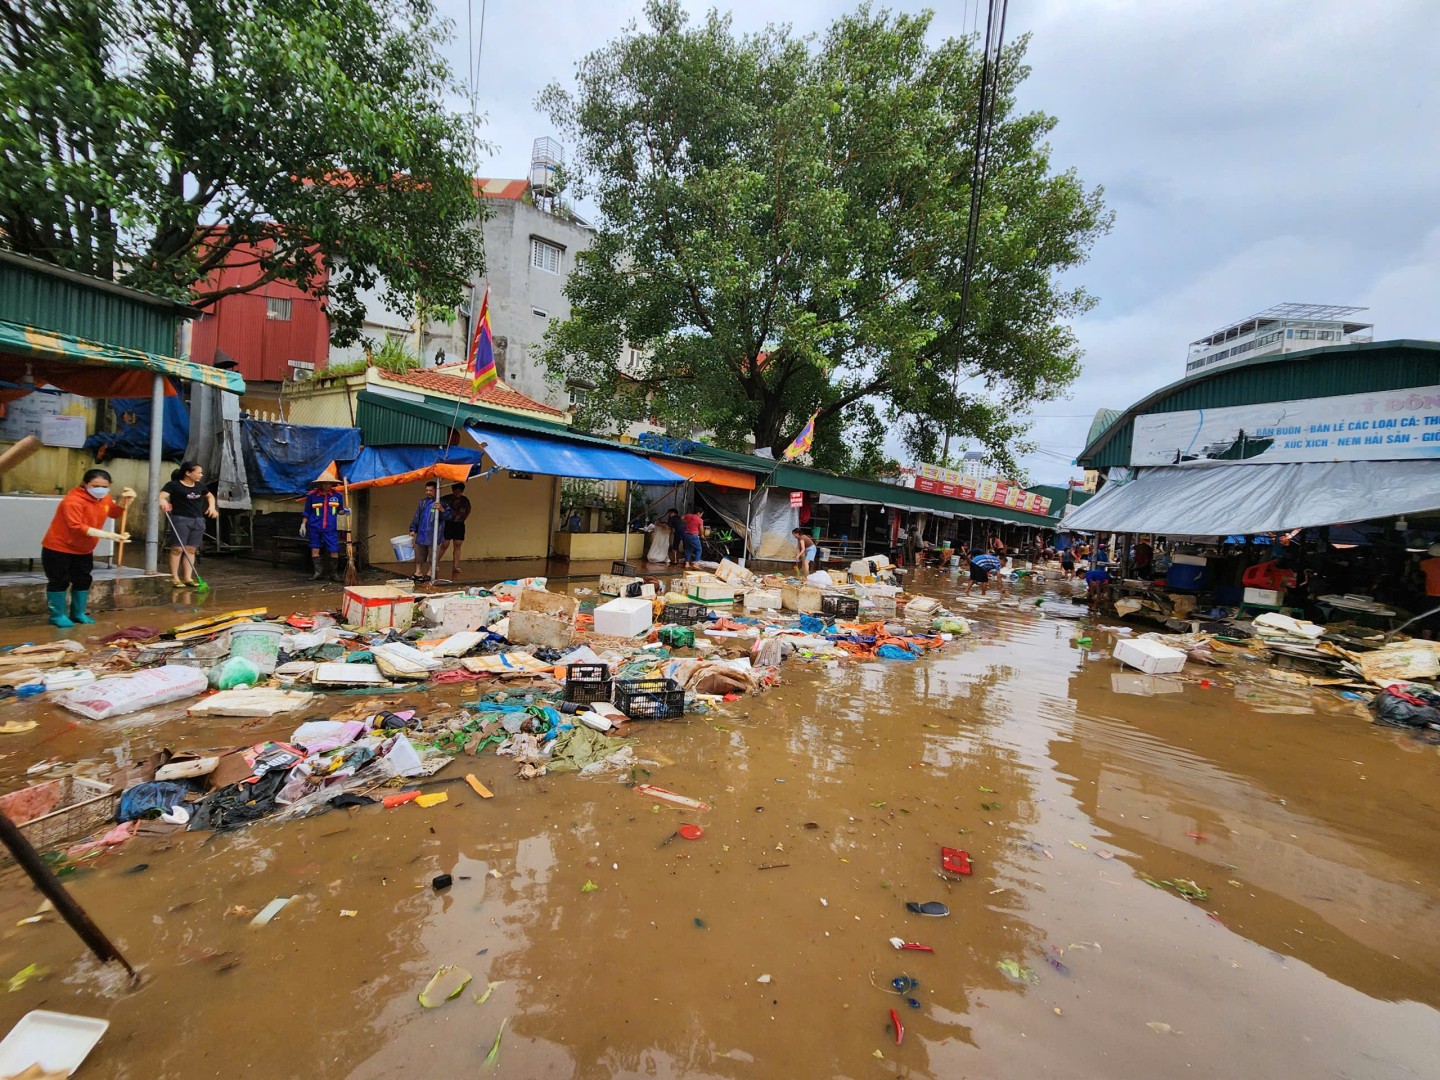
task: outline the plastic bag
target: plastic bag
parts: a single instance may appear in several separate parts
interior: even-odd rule
[[[1423,691],[1416,693],[1403,691],[1392,685],[1385,692],[1376,695],[1369,705],[1375,715],[1375,723],[1401,728],[1419,728],[1433,724],[1440,725],[1440,694]],[[1435,704],[1429,703],[1433,697]]]
[[[168,665],[128,675],[107,677],[62,693],[55,700],[64,708],[92,720],[99,720],[130,713],[199,695],[207,689],[206,674],[198,669],[179,665]]]
[[[935,629],[943,633],[949,633],[961,636],[969,635],[971,629],[968,621],[960,617],[943,617],[935,620],[934,625]]]
[[[893,644],[883,644],[877,650],[877,656],[886,659],[909,661],[917,660],[917,655],[906,648]]]
[[[671,625],[664,625],[658,631],[658,640],[669,648],[689,648],[695,646],[695,634],[693,629],[685,626]]]
[[[254,686],[262,677],[259,668],[250,660],[242,656],[233,656],[210,670],[209,682],[215,689],[228,690],[244,686]]]

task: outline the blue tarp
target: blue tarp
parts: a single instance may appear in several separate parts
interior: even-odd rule
[[[475,466],[481,463],[483,455],[480,450],[461,447],[448,447],[441,451],[428,447],[404,446],[365,447],[353,462],[340,468],[342,477],[352,485],[379,485],[408,482],[433,478],[438,475],[449,480],[462,479]],[[459,466],[459,471],[447,467]]]
[[[109,400],[117,418],[117,432],[97,433],[85,439],[84,448],[94,451],[97,462],[118,458],[148,460],[152,403],[150,398],[114,398]],[[162,435],[162,458],[177,461],[183,457],[188,441],[190,422],[189,412],[179,396],[166,396],[164,400]]]
[[[241,420],[245,464],[253,494],[274,496],[303,496],[312,483],[332,462],[341,463],[354,460],[361,452],[361,436],[358,428],[309,426],[248,420]]]
[[[481,445],[495,464],[505,469],[565,477],[610,480],[627,480],[650,484],[675,485],[684,482],[680,476],[650,461],[647,457],[618,447],[613,449],[577,441],[571,442],[513,434],[469,423],[467,433]]]

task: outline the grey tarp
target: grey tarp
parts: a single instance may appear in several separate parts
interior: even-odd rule
[[[1440,510],[1440,469],[1434,461],[1366,461],[1163,467],[1137,470],[1133,481],[1107,484],[1097,496],[1066,515],[1063,526],[1069,530],[1208,536],[1251,534],[1381,518]]]

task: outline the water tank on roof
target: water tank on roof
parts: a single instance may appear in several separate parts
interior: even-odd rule
[[[557,140],[547,137],[543,137],[533,141],[529,179],[529,184],[533,195],[538,199],[547,199],[558,195],[559,170],[563,165],[563,148]]]

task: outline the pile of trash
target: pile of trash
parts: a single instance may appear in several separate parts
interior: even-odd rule
[[[867,581],[759,578],[731,562],[669,583],[624,574],[603,576],[599,585],[615,599],[592,602],[549,589],[541,577],[419,598],[399,585],[345,589],[339,613],[297,613],[273,620],[259,607],[213,614],[164,631],[140,625],[107,636],[95,650],[69,640],[0,652],[0,693],[23,699],[46,693],[63,710],[97,723],[186,702],[185,716],[251,720],[308,714],[285,739],[174,754],[164,749],[102,777],[56,776],[0,798],[3,809],[39,844],[51,846],[106,830],[98,839],[70,848],[71,858],[105,851],[135,836],[190,830],[224,830],[380,801],[387,806],[445,802],[445,786],[461,781],[486,798],[491,794],[474,776],[434,780],[458,755],[507,757],[523,780],[563,771],[630,776],[641,760],[628,740],[639,722],[675,720],[778,684],[782,664],[798,662],[912,661],[971,629],[929,597],[911,597],[874,575]],[[412,695],[445,687],[474,697],[453,705],[431,696],[418,708]]]
[[[1129,627],[1108,627],[1118,635],[1113,654],[1122,664],[1145,675],[1117,674],[1111,678],[1116,692],[1147,694],[1177,692],[1184,688],[1179,676],[1189,661],[1223,671],[1232,680],[1322,690],[1368,707],[1376,724],[1408,729],[1426,738],[1440,738],[1440,642],[1342,626],[1330,627],[1269,611],[1249,622],[1227,621],[1205,623],[1200,630],[1185,634],[1149,633],[1132,637]],[[1212,669],[1201,679],[1207,686],[1215,676]]]

